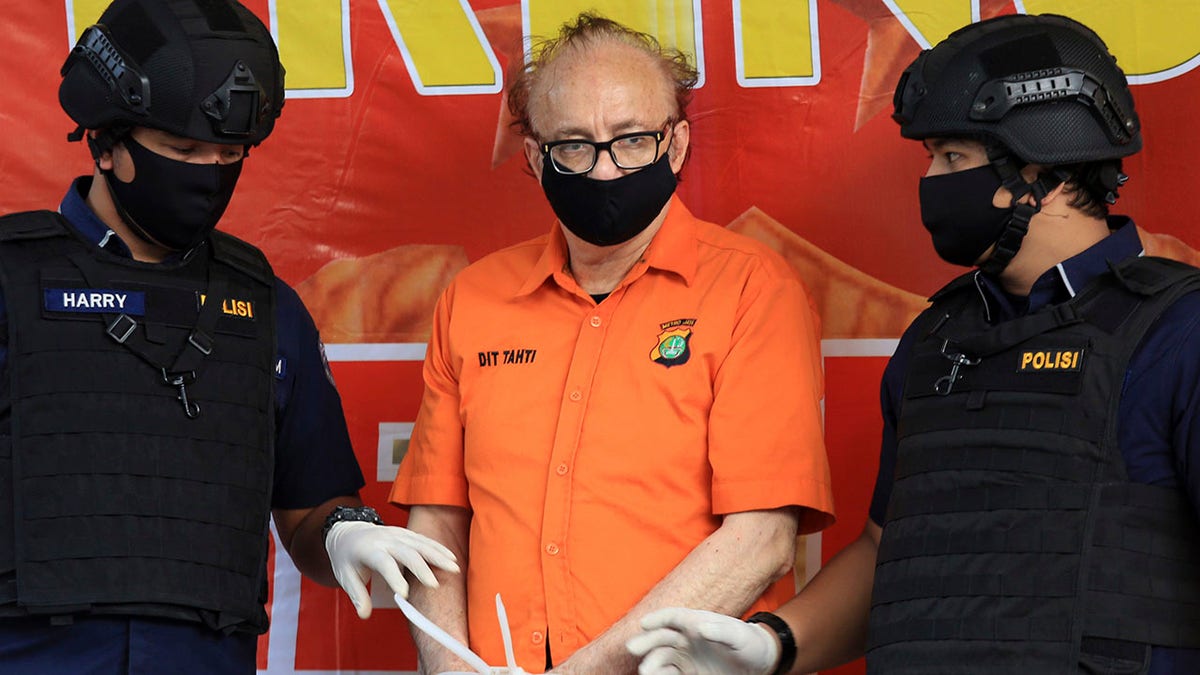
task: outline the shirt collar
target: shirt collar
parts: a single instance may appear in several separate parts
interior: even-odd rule
[[[981,272],[976,272],[976,282],[990,320],[1002,320],[1034,312],[1050,304],[1069,300],[1091,282],[1109,270],[1109,264],[1143,253],[1143,247],[1132,219],[1124,216],[1114,216],[1107,219],[1111,234],[1079,254],[1061,262],[1044,273],[1035,281],[1028,297],[1013,296],[1004,291],[997,279]]]
[[[81,176],[74,180],[60,204],[59,212],[76,231],[87,241],[112,253],[125,257],[131,257],[131,252],[124,243],[95,213],[87,203],[86,196],[92,185],[93,176]]]
[[[695,275],[698,257],[695,235],[695,218],[677,196],[673,193],[664,221],[641,258],[627,276],[623,284],[641,273],[640,266],[662,270],[677,274],[689,285]],[[546,245],[527,279],[518,291],[517,295],[527,295],[541,287],[547,279],[554,278],[560,286],[565,286],[570,278],[568,263],[567,242],[557,219],[546,238]]]

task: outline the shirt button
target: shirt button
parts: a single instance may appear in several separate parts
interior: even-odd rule
[[[582,396],[580,391],[576,390],[571,393],[569,397],[571,401],[577,402],[581,400]]]
[[[569,470],[567,463],[562,463],[556,467],[556,472],[559,476],[563,476],[567,474]]]
[[[559,548],[555,543],[550,543],[544,548],[548,554],[553,556],[559,554]]]
[[[590,321],[591,327],[599,327],[602,325],[602,321],[601,317],[597,316],[593,316]]]
[[[542,644],[544,640],[544,634],[539,631],[534,631],[531,635],[531,640],[533,644],[538,645]]]

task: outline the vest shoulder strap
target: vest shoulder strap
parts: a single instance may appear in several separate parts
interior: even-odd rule
[[[0,241],[14,241],[47,238],[69,234],[60,215],[55,212],[47,210],[40,210],[10,214],[0,217]]]
[[[1120,284],[1132,292],[1146,296],[1156,295],[1172,285],[1182,282],[1190,277],[1200,280],[1200,269],[1175,260],[1159,257],[1138,256],[1110,266],[1110,269]]]
[[[266,257],[259,249],[248,243],[233,236],[217,231],[213,231],[210,237],[214,260],[229,266],[266,285],[272,285],[274,281],[274,273]]]
[[[974,288],[975,275],[978,273],[975,269],[971,271],[959,276],[947,284],[928,298],[930,302],[937,302],[962,291],[967,288]]]

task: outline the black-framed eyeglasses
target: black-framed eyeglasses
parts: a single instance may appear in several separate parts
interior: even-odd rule
[[[641,169],[652,164],[658,159],[660,146],[667,136],[667,131],[674,123],[669,119],[660,131],[640,131],[619,135],[605,142],[598,142],[581,139],[570,139],[541,143],[541,152],[557,173],[568,175],[588,174],[595,166],[601,150],[607,151],[614,164],[619,168],[625,170]]]

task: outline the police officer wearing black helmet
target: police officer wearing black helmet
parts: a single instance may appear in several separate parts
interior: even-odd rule
[[[272,515],[280,540],[301,572],[327,585],[340,582],[363,617],[372,611],[364,584],[376,570],[396,593],[408,591],[403,570],[436,585],[429,565],[457,570],[448,549],[401,528],[387,527],[356,495],[364,484],[312,319],[293,290],[276,277],[259,249],[214,229],[232,196],[248,150],[268,137],[284,103],[283,69],[267,27],[235,0],[116,0],[82,36],[63,67],[60,101],[91,149],[95,175],[76,179],[57,211],[18,213],[0,219],[0,314],[6,322],[0,359],[0,669],[6,673],[254,673],[257,636],[266,630],[266,567]]]
[[[1093,673],[1200,674],[1200,269],[1146,256],[1132,220],[1107,213],[1125,179],[1120,160],[1142,149],[1141,129],[1126,79],[1099,36],[1066,16],[1003,16],[966,27],[920,55],[904,73],[895,94],[895,116],[904,137],[923,142],[931,161],[919,191],[922,219],[942,259],[975,269],[944,287],[904,334],[884,374],[881,395],[884,429],[879,475],[865,531],[777,613],[743,621],[684,609],[669,609],[647,617],[629,649],[643,656],[640,673],[802,673],[830,667],[866,653],[868,673],[907,674]]]

